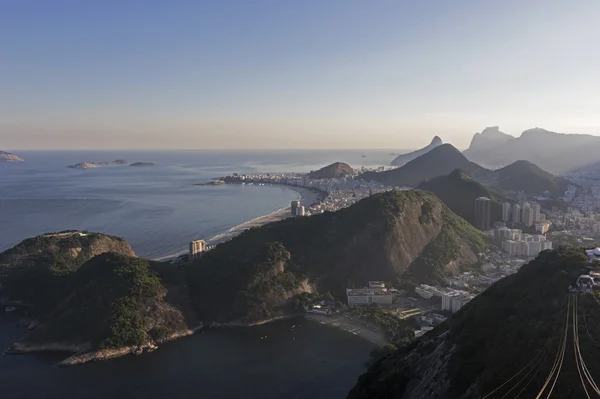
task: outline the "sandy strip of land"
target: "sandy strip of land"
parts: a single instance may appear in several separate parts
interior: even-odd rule
[[[261,216],[233,227],[229,230],[219,234],[207,240],[207,244],[211,245],[215,245],[231,239],[246,230],[252,228],[260,227],[269,223],[276,222],[291,217],[291,207],[289,206],[275,211],[267,215]],[[303,206],[307,207],[324,199],[324,193],[317,190],[302,187],[290,186],[284,186],[296,192],[300,195],[300,201]],[[187,253],[187,249],[164,257],[152,259],[158,261],[164,261],[177,258],[179,256]]]
[[[373,327],[361,320],[359,316],[354,315],[348,314],[327,315],[307,314],[305,317],[310,320],[323,324],[342,329],[367,340],[378,346],[384,346],[390,343],[385,334],[381,331],[376,331]]]

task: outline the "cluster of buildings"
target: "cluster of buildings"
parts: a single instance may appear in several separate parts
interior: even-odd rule
[[[494,237],[497,243],[501,246],[502,250],[511,256],[515,256],[536,257],[542,250],[552,249],[552,242],[546,239],[546,236],[542,234],[528,234],[524,233],[519,229],[512,229],[505,227],[499,227],[494,230]]]
[[[375,182],[368,182],[360,180],[350,176],[328,179],[311,179],[306,175],[294,173],[284,173],[276,174],[269,173],[265,174],[235,174],[220,179],[225,182],[246,184],[250,185],[255,184],[281,184],[296,187],[301,187],[309,189],[318,190],[324,193],[325,198],[317,203],[306,205],[302,215],[297,214],[302,211],[302,205],[292,203],[292,216],[309,216],[327,211],[336,211],[352,205],[360,200],[373,194],[390,190],[394,188]]]
[[[436,287],[423,284],[415,288],[415,292],[423,298],[428,299],[435,297],[441,298],[441,310],[455,312],[461,308],[472,299],[476,296],[464,290],[460,290],[444,287]]]
[[[299,200],[296,200],[291,202],[291,215],[292,217],[305,216],[306,212],[305,208],[301,203]]]
[[[503,205],[502,216],[502,222],[511,222],[514,224],[521,224],[528,227],[540,224],[545,221],[545,215],[541,213],[541,205],[535,202],[530,203],[525,201],[521,204],[516,204],[512,205],[506,201]]]
[[[358,306],[374,304],[385,305],[391,305],[393,301],[393,289],[388,290],[383,282],[377,281],[369,281],[369,286],[364,288],[346,288],[347,300],[348,306]]]

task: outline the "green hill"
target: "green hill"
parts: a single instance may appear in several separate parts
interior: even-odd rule
[[[112,252],[130,256],[136,256],[130,245],[121,238],[97,233],[91,233],[74,231],[47,234],[28,239],[0,254],[0,297],[8,301],[16,301],[34,306],[40,309],[51,306],[65,294],[67,289],[62,285],[62,277],[75,272],[80,266],[94,257],[106,252]]]
[[[0,284],[3,303],[16,306],[31,332],[13,344],[9,352],[65,351],[95,353],[96,350],[137,346],[158,342],[185,331],[196,321],[190,305],[185,270],[180,267],[150,261],[135,257],[132,249],[123,239],[96,233],[84,233],[75,231],[50,234],[25,240],[18,245],[0,254]]]
[[[432,179],[422,182],[417,188],[423,190],[432,192],[442,200],[452,211],[466,220],[471,224],[475,224],[474,205],[475,199],[479,197],[488,197],[491,201],[491,218],[492,222],[499,221],[502,219],[502,205],[507,199],[493,192],[474,180],[467,174],[458,169],[448,175],[436,177]]]
[[[330,165],[324,167],[316,171],[313,171],[307,175],[311,179],[327,179],[338,178],[348,176],[353,176],[357,174],[354,169],[346,163],[337,162]]]
[[[551,398],[581,398],[585,396],[575,362],[574,344],[578,342],[582,356],[593,377],[600,373],[600,348],[596,337],[600,337],[600,302],[591,294],[569,296],[567,288],[590,267],[583,250],[565,247],[550,251],[545,251],[515,274],[501,280],[469,303],[444,323],[409,346],[396,350],[379,360],[363,375],[349,395],[349,399],[376,398],[445,398],[450,399],[518,397],[535,398],[550,373],[558,354],[563,353],[562,366]],[[563,341],[565,330],[567,334],[564,348]]]
[[[504,190],[517,191],[523,191],[529,194],[540,194],[547,192],[554,197],[562,197],[569,185],[574,185],[569,180],[555,176],[543,170],[531,162],[521,160],[496,171],[498,178],[498,186]]]
[[[382,172],[367,172],[359,176],[366,181],[377,181],[391,186],[398,187],[404,186],[415,187],[424,181],[439,176],[447,175],[456,169],[460,169],[473,176],[489,172],[475,163],[470,162],[462,153],[450,144],[441,144],[415,159],[396,169]]]
[[[271,318],[294,311],[298,297],[310,292],[323,293],[331,292],[337,299],[345,298],[345,289],[350,286],[364,286],[368,280],[376,279],[393,282],[438,282],[444,275],[455,273],[477,261],[477,255],[486,244],[484,236],[469,224],[454,214],[434,195],[421,191],[410,190],[388,192],[369,197],[346,209],[305,218],[288,219],[247,231],[209,252],[189,268],[190,286],[196,311],[201,321],[230,322],[234,321],[247,323]]]

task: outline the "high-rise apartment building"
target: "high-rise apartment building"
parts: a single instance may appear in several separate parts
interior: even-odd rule
[[[502,220],[503,222],[507,222],[510,221],[511,211],[511,204],[507,202],[506,201],[503,205],[502,212]]]
[[[521,206],[518,204],[514,204],[512,210],[512,222],[516,224],[521,223]]]
[[[483,231],[489,230],[491,225],[491,200],[486,197],[479,197],[475,199],[475,227]]]
[[[298,200],[296,200],[291,202],[291,216],[297,216],[299,207],[300,207],[300,201]]]
[[[203,255],[206,250],[206,242],[203,240],[196,240],[189,243],[189,260],[191,261],[199,258]]]
[[[536,203],[532,203],[531,206],[533,213],[533,223],[538,223],[540,222],[541,214],[541,209],[540,204]]]
[[[532,207],[529,203],[524,203],[522,209],[522,224],[528,227],[533,226],[534,222],[534,211]]]

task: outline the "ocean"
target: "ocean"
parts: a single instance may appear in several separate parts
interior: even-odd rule
[[[94,152],[90,151],[22,151],[17,153],[26,161],[21,163],[0,163],[0,251],[10,248],[26,238],[45,233],[69,229],[77,229],[100,232],[123,237],[130,243],[138,255],[154,259],[185,252],[188,242],[194,239],[211,239],[247,221],[289,206],[291,201],[299,198],[299,194],[290,188],[282,186],[241,186],[235,185],[193,186],[230,173],[274,172],[307,172],[339,160],[350,163],[353,167],[387,164],[393,157],[385,151],[241,151],[237,152],[193,151],[133,152],[111,151]],[[123,158],[131,162],[154,162],[156,167],[130,167],[126,165],[106,166],[93,169],[71,169],[66,166],[82,162],[110,161]]]
[[[161,258],[185,251],[190,240],[217,237],[251,220],[286,207],[301,194],[285,186],[243,186],[239,185],[193,186],[230,173],[277,172],[307,172],[337,161],[346,162],[354,167],[387,165],[395,157],[387,151],[162,151],[101,151],[14,151],[26,161],[21,163],[0,163],[0,252],[27,238],[48,232],[72,229],[95,231],[125,237],[139,256]],[[250,328],[207,330],[202,333],[166,344],[154,353],[68,368],[55,368],[51,365],[65,356],[60,354],[15,355],[0,356],[0,398],[198,398],[344,398],[364,368],[373,344],[347,332],[300,319],[282,321]],[[0,344],[6,348],[26,333],[25,329],[15,327],[15,314],[0,314]],[[109,166],[86,170],[70,169],[66,166],[82,162],[110,161],[123,158],[131,162],[154,162],[156,167]]]

